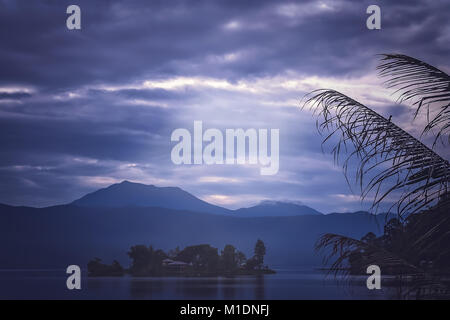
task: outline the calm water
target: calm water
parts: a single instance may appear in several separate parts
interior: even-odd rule
[[[311,270],[298,270],[276,269],[277,274],[259,277],[245,276],[230,278],[221,277],[217,278],[182,278],[178,277],[140,278],[125,277],[119,278],[82,278],[82,289],[69,291],[66,287],[66,275],[64,270],[30,270],[12,271],[4,270],[0,271],[0,299],[384,299],[392,297],[394,289],[384,288],[380,290],[368,290],[365,285],[366,277],[352,277],[350,286],[337,283],[333,278],[327,278],[323,272]]]

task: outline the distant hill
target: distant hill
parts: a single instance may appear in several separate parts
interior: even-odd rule
[[[281,201],[274,201],[266,200],[253,207],[231,210],[208,203],[177,187],[159,187],[152,185],[148,185],[126,181],[104,188],[88,194],[70,204],[81,207],[101,207],[112,208],[135,207],[157,207],[180,210],[218,214],[234,214],[240,217],[292,216],[301,215],[320,215],[321,213],[314,209],[297,202]]]
[[[128,266],[129,260],[126,253],[130,246],[137,244],[151,245],[166,250],[190,245],[208,243],[222,250],[225,244],[231,244],[242,250],[248,257],[252,255],[255,242],[259,238],[265,242],[267,249],[266,264],[273,266],[321,266],[322,256],[314,252],[314,244],[322,234],[329,232],[360,238],[370,231],[378,234],[384,223],[384,218],[362,214],[341,214],[239,218],[235,215],[220,215],[162,208],[140,207],[86,207],[71,205],[43,208],[16,207],[2,206],[0,212],[0,268],[62,268],[74,263],[84,267],[91,258],[99,257],[108,263],[117,258],[123,265]]]
[[[274,201],[266,200],[255,206],[247,208],[242,208],[235,211],[236,215],[240,217],[254,217],[277,216],[287,216],[310,215],[321,215],[323,214],[314,209],[300,203],[290,202]]]
[[[0,204],[0,268],[61,268],[71,264],[85,265],[92,258],[99,257],[109,264],[115,258],[127,267],[129,262],[126,252],[132,245],[144,244],[167,250],[177,247],[208,243],[222,250],[227,243],[241,249],[249,258],[253,253],[253,247],[258,238],[265,242],[267,249],[266,264],[273,266],[320,266],[323,257],[314,252],[314,244],[323,233],[335,233],[360,238],[370,231],[378,234],[384,223],[384,217],[358,213],[324,215],[317,211],[300,203],[273,201],[265,201],[253,207],[234,210],[230,210],[213,205],[199,199],[180,188],[146,185],[125,181],[89,194],[75,201],[71,204],[44,208],[14,207]]]
[[[231,214],[233,211],[217,206],[208,203],[177,187],[159,187],[152,185],[146,185],[138,183],[134,183],[127,181],[121,182],[88,194],[79,199],[72,202],[72,205],[83,207],[108,207],[112,208],[129,207],[158,207],[172,209],[187,210],[199,212],[204,212],[216,214]]]

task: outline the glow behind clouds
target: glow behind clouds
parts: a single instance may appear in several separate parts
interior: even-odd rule
[[[337,89],[371,107],[417,135],[423,122],[411,123],[409,106],[398,106],[375,74],[376,54],[386,52],[405,53],[449,70],[450,44],[448,38],[450,5],[448,1],[381,1],[383,27],[381,31],[368,31],[365,26],[367,1],[253,1],[135,1],[131,2],[77,1],[82,11],[82,31],[73,33],[64,27],[65,9],[70,3],[60,2],[0,1],[0,38],[3,48],[0,52],[0,202],[9,204],[43,206],[65,203],[101,187],[125,180],[165,186],[178,186],[207,201],[232,208],[252,205],[264,199],[300,201],[322,212],[358,210],[362,208],[356,187],[353,194],[347,185],[340,168],[333,165],[332,157],[321,152],[321,138],[316,132],[314,119],[309,111],[299,109],[300,100],[306,92],[324,87]],[[170,134],[176,128],[190,128],[195,120],[201,120],[207,128],[280,128],[280,170],[276,176],[260,176],[258,166],[174,166],[170,159]]]

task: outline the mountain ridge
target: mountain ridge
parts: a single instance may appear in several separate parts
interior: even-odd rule
[[[189,210],[199,212],[204,212],[214,214],[231,214],[232,210],[211,204],[198,198],[178,187],[159,187],[152,185],[148,185],[132,182],[125,180],[120,183],[114,184],[87,194],[69,204],[82,207],[158,207],[179,210]]]
[[[69,204],[81,207],[109,207],[113,208],[134,207],[157,207],[178,210],[184,210],[214,214],[237,215],[243,217],[276,216],[315,215],[322,213],[299,202],[289,201],[264,200],[254,206],[232,210],[212,204],[200,199],[186,191],[178,187],[158,187],[154,185],[146,185],[125,180],[120,183],[114,184],[87,194]]]
[[[245,217],[255,217],[278,216],[291,216],[314,215],[322,215],[322,213],[314,209],[300,203],[291,201],[285,201],[265,200],[254,206],[246,208],[241,208],[234,211],[238,216]]]
[[[233,215],[219,215],[182,210],[136,207],[131,208],[79,207],[71,204],[45,208],[9,207],[0,213],[0,241],[3,245],[0,257],[0,268],[58,268],[72,264],[85,265],[91,258],[100,257],[107,263],[116,258],[125,265],[130,263],[126,253],[132,245],[141,244],[154,246],[164,250],[204,243],[208,243],[220,249],[228,243],[240,248],[250,258],[256,239],[263,239],[267,248],[267,263],[271,265],[298,266],[302,265],[319,266],[323,258],[314,251],[314,244],[323,233],[332,233],[341,234],[359,239],[369,231],[379,234],[383,221],[381,217],[358,214],[349,214],[253,217],[243,218]]]

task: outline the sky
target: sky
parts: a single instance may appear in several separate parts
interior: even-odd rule
[[[178,186],[206,201],[229,208],[247,207],[266,199],[299,201],[325,213],[361,210],[368,207],[368,202],[361,202],[357,187],[347,184],[341,168],[321,143],[323,137],[317,132],[315,119],[309,110],[301,109],[300,99],[314,89],[332,88],[352,97],[387,117],[415,136],[420,136],[423,120],[413,120],[411,106],[398,104],[392,90],[385,89],[376,71],[378,53],[401,53],[416,57],[450,73],[450,2],[437,0],[357,1],[342,0],[326,1],[205,1],[18,1],[0,0],[0,203],[41,207],[71,202],[89,192],[125,180],[160,186]],[[280,129],[280,168],[276,175],[262,176],[257,165],[175,165],[169,156],[174,145],[170,140],[171,133],[179,127],[192,131],[194,120],[202,120],[204,128]],[[66,8],[73,3],[81,7],[81,30],[68,30]],[[381,30],[368,30],[366,8],[373,3],[381,7]],[[448,157],[449,150],[439,150]]]

